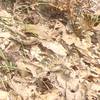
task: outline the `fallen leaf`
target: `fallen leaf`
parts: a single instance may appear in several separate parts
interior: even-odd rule
[[[48,41],[43,41],[42,43],[44,47],[45,47],[51,50],[57,54],[61,56],[66,56],[66,51],[61,44],[55,41],[47,42]]]
[[[1,90],[0,91],[0,100],[9,100],[9,93],[5,91]]]

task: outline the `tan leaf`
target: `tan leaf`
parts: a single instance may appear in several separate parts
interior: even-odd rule
[[[76,42],[77,41],[77,37],[73,34],[69,35],[65,33],[65,35],[64,33],[62,38],[66,43],[66,44],[70,45]]]
[[[57,54],[61,56],[66,56],[66,51],[61,44],[55,41],[50,42],[44,41],[42,43],[44,47],[46,47],[51,50]]]
[[[38,25],[40,24],[36,25],[30,24],[25,24],[23,30],[25,32],[29,32],[33,33],[33,35],[37,36],[42,39],[46,39],[48,37],[47,34],[48,29],[47,28],[45,25]]]
[[[5,10],[0,10],[0,17],[13,17],[9,14],[11,13],[9,13]]]
[[[41,49],[40,51],[39,47],[35,46],[31,46],[33,47],[30,49],[31,57],[31,59],[34,59],[35,58],[40,61],[42,60],[42,58],[39,54],[41,53]]]
[[[0,91],[0,100],[9,100],[9,96],[8,92],[1,90]]]

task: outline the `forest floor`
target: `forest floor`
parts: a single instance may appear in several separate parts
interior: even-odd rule
[[[100,24],[99,26],[100,20],[100,4],[99,0],[97,2],[90,0],[1,0],[0,3],[0,100],[100,100]]]

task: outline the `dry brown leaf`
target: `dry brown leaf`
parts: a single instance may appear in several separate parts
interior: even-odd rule
[[[43,95],[39,95],[39,97],[37,94],[36,99],[37,100],[65,100],[65,99],[62,95],[61,93],[60,95],[60,91],[56,89],[53,89],[51,92]]]
[[[0,30],[0,38],[3,38],[7,39],[12,36],[11,35],[9,32],[2,32],[2,30]]]
[[[100,91],[99,93],[100,89],[100,83],[95,84],[97,83],[95,83],[91,85],[91,88],[92,90],[97,92],[98,94],[99,95],[100,95]]]
[[[40,38],[43,39],[47,39],[48,38],[48,34],[47,33],[48,29],[47,26],[39,24],[35,25],[31,24],[26,24],[22,27],[24,27],[23,30],[25,32],[29,32],[33,33],[33,36],[36,35]]]
[[[66,34],[65,32],[65,35],[64,33],[62,38],[66,43],[66,44],[70,45],[77,42],[76,41],[80,42],[79,41],[78,38],[73,34]]]
[[[99,76],[100,74],[100,70],[99,66],[97,67],[92,67],[92,65],[90,70],[98,74]]]
[[[26,61],[20,60],[19,59],[16,63],[17,67],[20,71],[20,73],[21,73],[23,77],[28,76],[30,76],[30,73],[33,77],[37,77],[35,78],[39,77],[40,74],[40,77],[43,70],[42,69],[43,67],[45,70],[45,67],[41,65],[39,65],[39,64],[34,62],[34,64],[27,60]]]
[[[61,44],[55,41],[47,42],[48,41],[43,41],[42,43],[44,47],[45,47],[51,50],[57,54],[61,56],[66,56],[66,51]]]
[[[0,100],[9,100],[9,93],[5,91],[1,90],[0,91]]]
[[[42,57],[39,55],[41,52],[40,48],[37,46],[32,46],[30,50],[31,55],[31,59],[36,59],[40,61],[41,61],[43,57]]]
[[[18,94],[23,97],[24,100],[28,98],[29,96],[30,98],[31,92],[28,87],[24,84],[18,82],[14,82],[13,79],[10,83],[9,81],[9,86]]]
[[[9,13],[5,10],[0,10],[0,17],[7,17],[11,18],[12,17],[10,13]]]
[[[8,46],[6,47],[5,51],[9,53],[10,52],[18,52],[20,48],[20,44],[14,43],[15,42],[10,42]]]

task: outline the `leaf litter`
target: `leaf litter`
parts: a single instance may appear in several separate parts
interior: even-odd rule
[[[99,26],[100,20],[100,4],[99,0],[36,0],[14,0],[12,3],[12,0],[7,1],[5,0],[0,1],[0,100],[100,100],[100,24]]]

